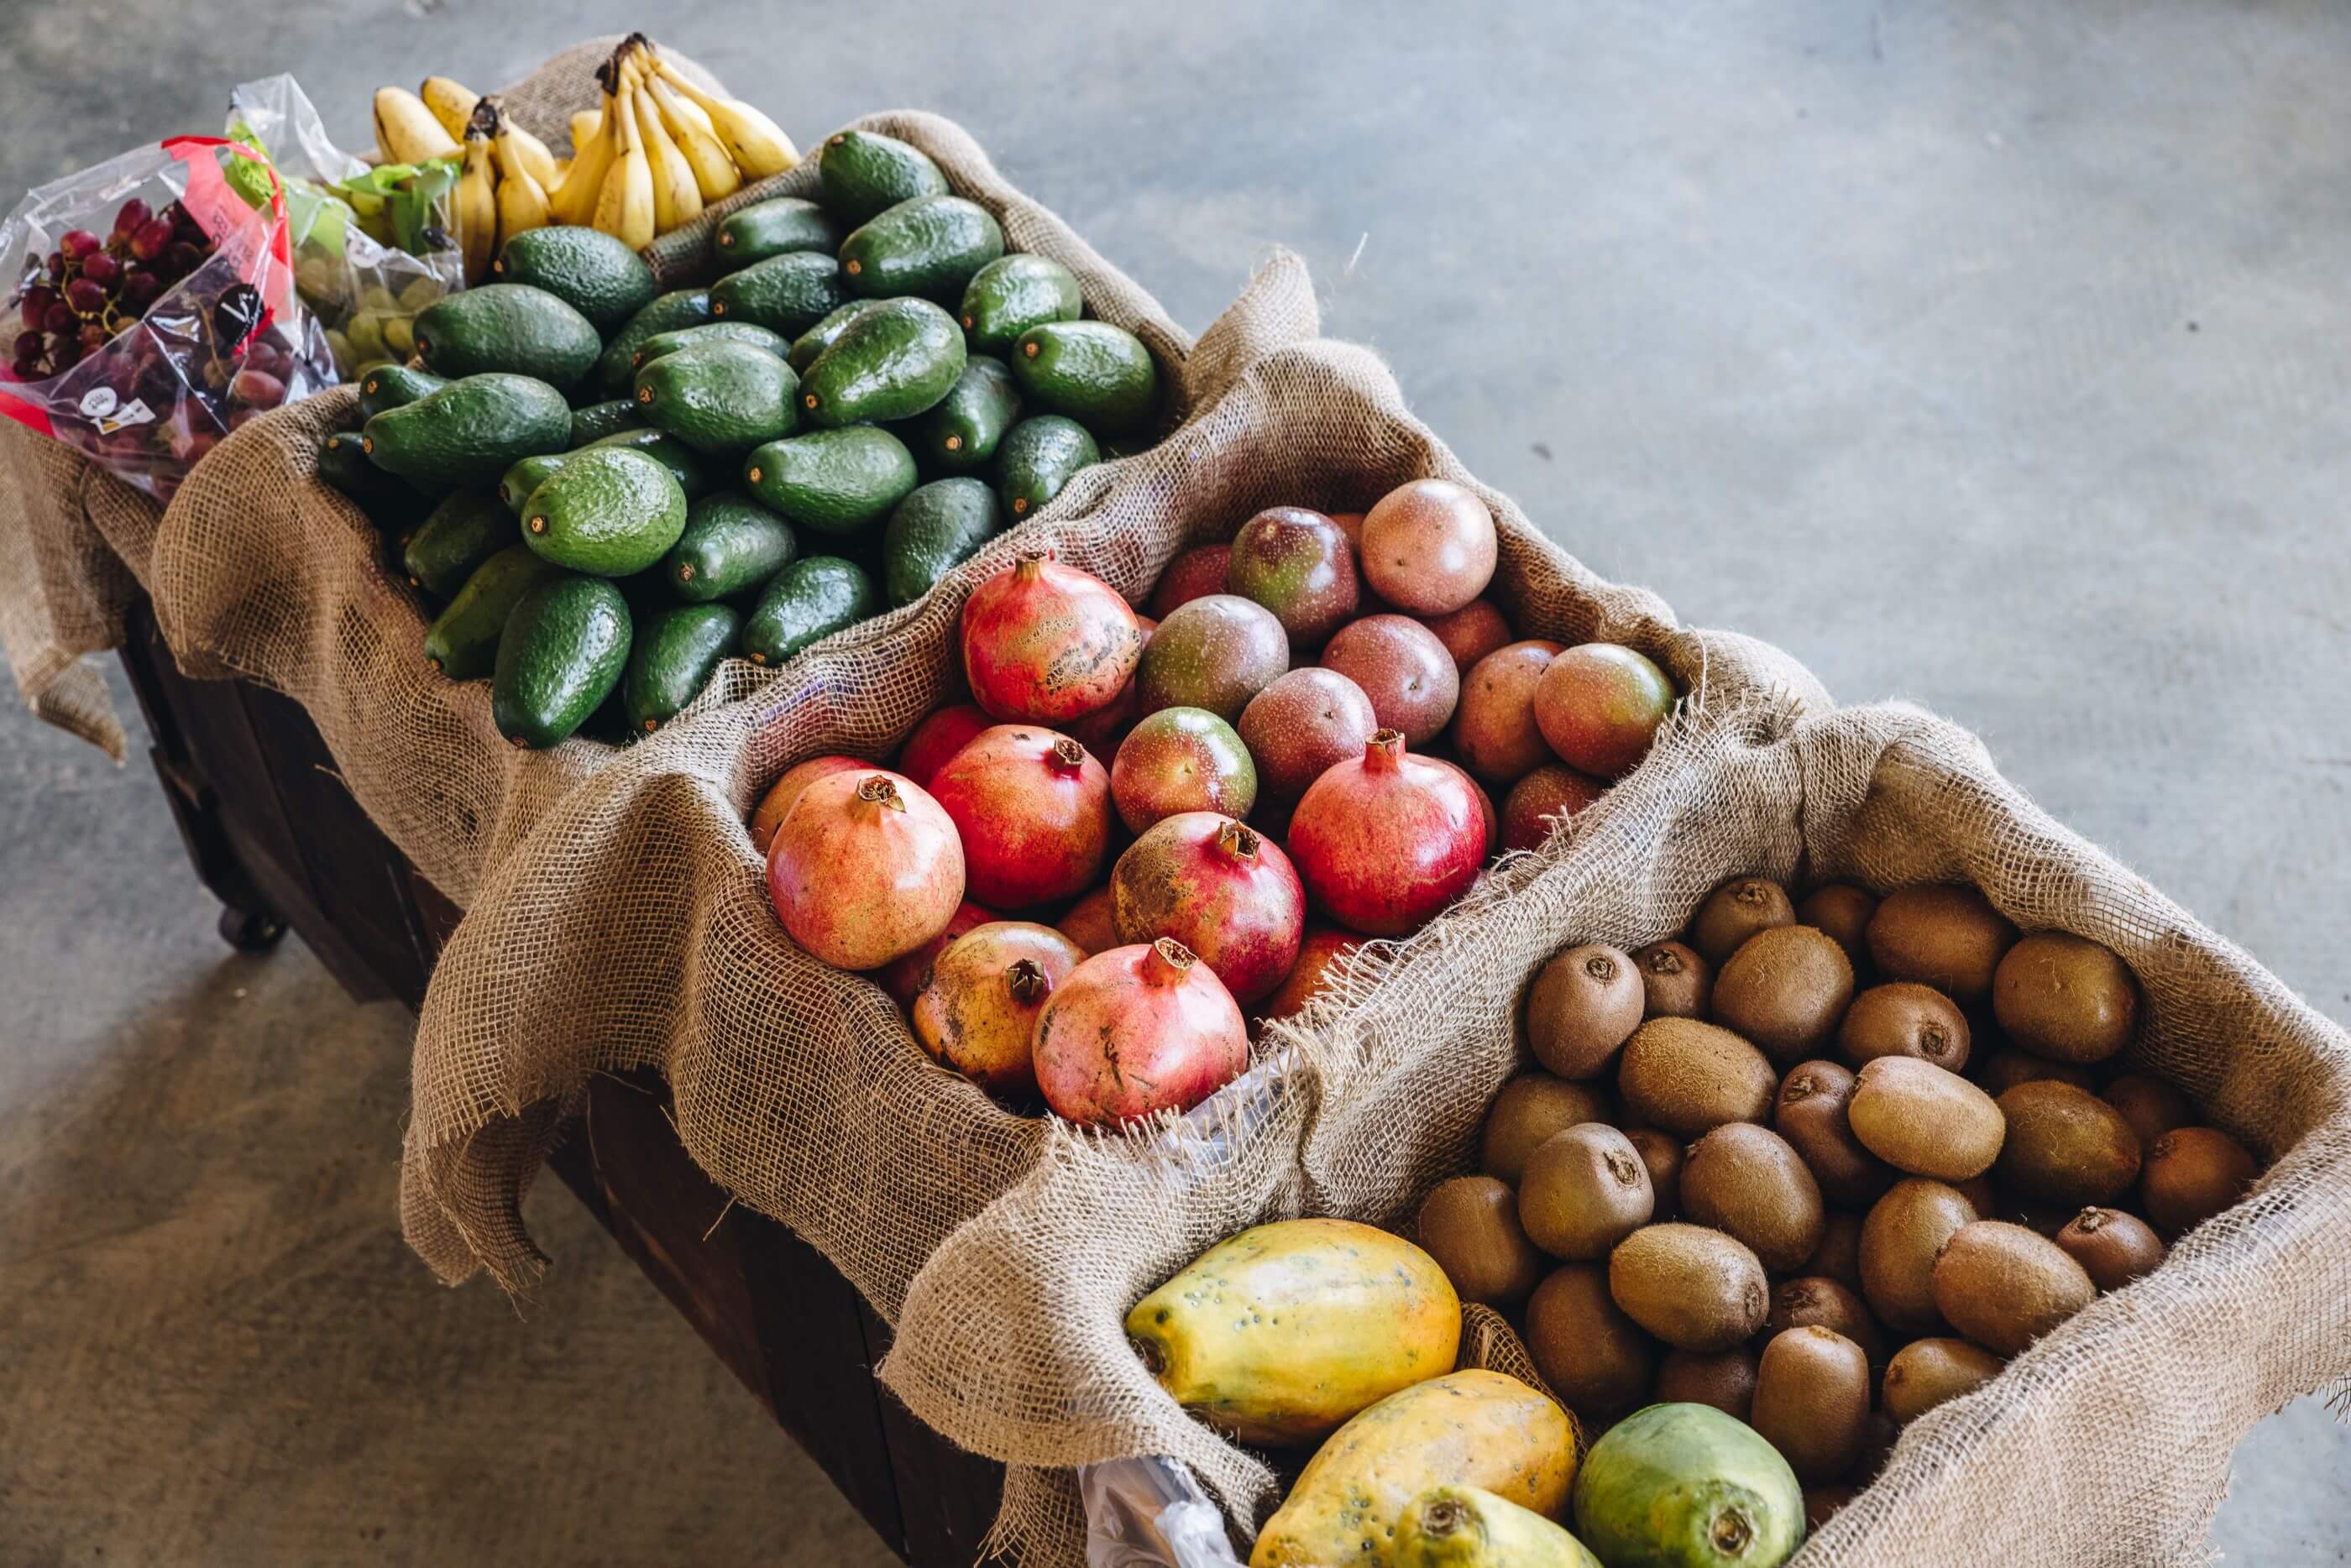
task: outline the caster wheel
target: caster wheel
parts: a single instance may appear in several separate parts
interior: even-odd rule
[[[258,953],[272,950],[282,937],[286,929],[283,920],[274,913],[266,910],[243,910],[225,907],[219,919],[218,928],[221,937],[229,946],[242,952]]]

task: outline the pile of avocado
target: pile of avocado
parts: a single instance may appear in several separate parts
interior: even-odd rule
[[[451,680],[492,679],[495,722],[516,746],[550,747],[577,732],[619,742],[655,731],[694,700],[728,656],[772,666],[848,625],[915,600],[997,533],[1049,504],[1076,472],[1151,427],[1160,399],[1155,363],[1131,332],[1083,317],[1078,280],[1056,262],[1006,251],[996,218],[958,195],[921,151],[886,136],[851,130],[829,139],[820,161],[820,201],[779,197],[731,213],[713,233],[714,286],[660,294],[643,258],[592,227],[555,226],[517,234],[499,254],[491,284],[449,296],[416,317],[414,364],[375,369],[361,383],[361,429],[329,437],[319,468],[392,536],[410,583],[439,607],[423,639],[427,659]]]

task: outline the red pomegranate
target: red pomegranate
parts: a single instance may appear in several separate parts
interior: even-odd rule
[[[1122,742],[1141,717],[1141,704],[1135,678],[1131,676],[1109,703],[1068,723],[1065,731],[1099,757],[1114,758]],[[1136,618],[1145,649],[1158,623],[1150,617],[1138,614]]]
[[[1210,966],[1238,1002],[1252,1003],[1276,989],[1296,962],[1304,925],[1305,895],[1298,877],[1282,850],[1250,826],[1212,812],[1188,812],[1155,823],[1120,856],[1111,877],[1114,916],[1122,941],[1143,942],[1173,936]]]
[[[1107,855],[1113,820],[1109,774],[1077,741],[1038,725],[991,726],[967,743],[934,776],[932,792],[961,836],[968,888],[980,901],[1015,909],[1071,897],[1097,880]]]
[[[758,802],[749,824],[753,845],[764,857],[779,825],[808,784],[821,777],[846,771],[870,768],[872,764],[854,757],[834,754],[808,759],[788,770]]]
[[[1368,935],[1391,938],[1412,933],[1459,898],[1474,882],[1485,856],[1487,837],[1483,811],[1467,774],[1449,765],[1407,753],[1402,732],[1390,729],[1374,733],[1361,759],[1340,763],[1322,774],[1302,797],[1291,819],[1288,847],[1299,872],[1316,903],[1343,926]]]
[[[1341,959],[1360,946],[1360,937],[1331,926],[1314,925],[1306,929],[1295,964],[1280,987],[1268,998],[1262,1015],[1270,1021],[1289,1018],[1302,1011],[1321,992],[1326,973]]]
[[[834,774],[810,784],[774,836],[768,867],[771,901],[789,934],[804,950],[826,963],[854,971],[876,969],[927,942],[946,927],[963,899],[966,864],[955,825],[933,796],[902,775],[878,770]]]
[[[927,789],[941,768],[971,740],[995,722],[975,704],[962,703],[938,709],[919,722],[902,747],[896,771]]]
[[[1116,929],[1111,888],[1106,883],[1092,889],[1077,900],[1055,924],[1056,928],[1090,957],[1122,944]]]
[[[983,925],[950,945],[932,965],[910,1012],[916,1039],[935,1060],[972,1079],[988,1093],[1015,1100],[1032,1100],[1037,1091],[1030,1046],[1036,1020],[1050,994],[1085,958],[1078,947],[1052,928],[1025,922],[1005,921]]]
[[[904,1009],[911,1009],[934,962],[956,939],[982,925],[1002,920],[1003,915],[967,899],[960,904],[946,924],[932,940],[894,960],[873,973],[873,979]]]
[[[1050,549],[1021,555],[1015,564],[979,584],[963,607],[960,626],[962,658],[977,705],[1000,720],[1048,723],[1071,720],[1113,702],[1134,671],[1144,641],[1135,614],[1116,591],[1088,573],[1054,563]]]
[[[1187,1111],[1247,1068],[1248,1030],[1238,1005],[1213,971],[1174,938],[1162,938],[1152,943],[1115,948],[1086,960],[1052,992],[1037,1022],[1031,1056],[1039,1085],[1050,1107],[1067,1120],[1087,1126],[1113,1127],[1165,1111]]]

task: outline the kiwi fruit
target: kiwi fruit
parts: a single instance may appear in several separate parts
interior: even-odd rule
[[[1608,1262],[1610,1294],[1620,1309],[1650,1334],[1680,1350],[1721,1351],[1736,1346],[1760,1329],[1769,1314],[1770,1295],[1763,1267],[1750,1249],[1724,1233],[1695,1224],[1670,1222],[1638,1229],[1616,1247]]]
[[[1678,1181],[1684,1160],[1684,1145],[1677,1138],[1653,1128],[1628,1128],[1625,1133],[1648,1169],[1654,1199],[1652,1218],[1657,1221],[1677,1218],[1679,1213]]]
[[[1625,1044],[1618,1068],[1618,1087],[1629,1113],[1642,1122],[1691,1139],[1726,1122],[1768,1120],[1778,1079],[1769,1061],[1749,1043],[1724,1028],[1692,1019],[1667,1017],[1644,1022]]]
[[[1990,996],[1997,964],[2018,938],[2017,929],[1995,910],[1981,892],[1970,886],[1940,884],[1903,888],[1885,896],[1871,917],[1865,934],[1875,968],[1888,979],[1912,981],[1933,986],[1964,1006],[1979,1005]]]
[[[1829,1061],[1810,1061],[1792,1068],[1782,1082],[1775,1100],[1773,1127],[1802,1157],[1827,1202],[1861,1210],[1876,1200],[1896,1179],[1892,1168],[1865,1148],[1852,1132],[1846,1108],[1857,1084],[1856,1075],[1844,1066]]]
[[[1432,1189],[1418,1210],[1416,1234],[1420,1245],[1436,1259],[1461,1299],[1493,1305],[1511,1304],[1525,1298],[1540,1281],[1550,1263],[1526,1236],[1518,1216],[1516,1197],[1508,1184],[1489,1176],[1473,1175],[1450,1179]]]
[[[1855,1481],[1865,1484],[1875,1478],[1884,1468],[1900,1437],[1901,1427],[1881,1408],[1872,1412],[1865,1425],[1862,1450],[1853,1468],[1852,1476]]]
[[[2120,1113],[2098,1096],[2064,1082],[2043,1080],[2021,1084],[2001,1095],[1995,1102],[2006,1125],[2006,1134],[1992,1172],[2003,1196],[2026,1204],[2059,1206],[2067,1210],[2111,1202],[2127,1190],[2141,1168],[2141,1150],[2137,1137]]]
[[[1686,939],[1717,971],[1750,937],[1761,930],[1794,924],[1794,910],[1784,888],[1771,879],[1754,875],[1733,877],[1715,888],[1698,909],[1689,924]]]
[[[1773,1290],[1765,1332],[1775,1334],[1792,1328],[1815,1325],[1831,1329],[1861,1346],[1871,1367],[1882,1366],[1886,1360],[1882,1333],[1857,1293],[1834,1278],[1806,1275],[1780,1282]]]
[[[1623,1413],[1644,1401],[1651,1379],[1654,1343],[1612,1300],[1606,1269],[1600,1264],[1570,1264],[1556,1268],[1543,1279],[1527,1303],[1526,1345],[1545,1383],[1574,1409],[1605,1416]]]
[[[2100,1292],[2114,1291],[2159,1267],[2168,1251],[2153,1229],[2137,1217],[2116,1209],[2093,1206],[2085,1208],[2053,1235],[2056,1243],[2082,1265]]]
[[[2003,1209],[1998,1208],[1987,1217],[2002,1219],[2033,1231],[2037,1233],[2053,1240],[2074,1216],[2074,1212],[2064,1207],[2043,1204],[2021,1204],[2011,1202]]]
[[[1863,1347],[1834,1330],[1814,1324],[1787,1329],[1770,1339],[1760,1357],[1750,1424],[1779,1450],[1801,1480],[1823,1483],[1845,1476],[1860,1457],[1871,1407],[1871,1381]]]
[[[1646,1165],[1625,1135],[1614,1127],[1596,1122],[1570,1127],[1547,1140],[1528,1158],[1516,1196],[1520,1221],[1532,1244],[1554,1257],[1570,1262],[1597,1261],[1606,1256],[1618,1242],[1652,1219],[1655,1199]]]
[[[1527,1157],[1551,1137],[1571,1126],[1612,1119],[1607,1092],[1597,1085],[1568,1083],[1544,1073],[1532,1071],[1505,1084],[1488,1113],[1481,1137],[1480,1166],[1484,1172],[1513,1186],[1520,1179]]]
[[[2095,1079],[2087,1068],[2047,1060],[2013,1046],[2003,1046],[1983,1058],[1980,1076],[1984,1089],[1996,1096],[2025,1082],[2052,1081],[2065,1083],[2086,1091],[2095,1090]]]
[[[2158,1139],[2143,1161],[2141,1196],[2146,1217],[2162,1232],[2177,1237],[2234,1204],[2249,1189],[2258,1170],[2252,1156],[2230,1136],[2210,1127],[2192,1126],[2171,1130]]]
[[[1997,1205],[1997,1199],[1991,1175],[1988,1171],[1976,1177],[1949,1183],[1964,1196],[1979,1218],[1993,1218]]]
[[[1540,1064],[1557,1075],[1573,1081],[1596,1077],[1641,1022],[1646,1000],[1644,986],[1629,955],[1614,948],[1593,944],[1570,948],[1553,956],[1538,971],[1526,994],[1524,1017],[1527,1044]]]
[[[2143,1150],[2149,1148],[2166,1133],[2196,1123],[2196,1111],[2185,1093],[2167,1081],[2146,1074],[2123,1074],[2107,1082],[2101,1092],[2103,1097],[2123,1116],[2139,1139]]]
[[[1944,1326],[1933,1296],[1932,1273],[1936,1259],[1951,1235],[1980,1217],[1964,1195],[1946,1183],[1910,1178],[1897,1182],[1870,1210],[1863,1223],[1857,1253],[1863,1296],[1877,1322],[1897,1337],[1933,1334]]]
[[[1838,1051],[1856,1067],[1885,1055],[1908,1055],[1958,1073],[1965,1067],[1972,1041],[1965,1015],[1947,996],[1931,987],[1910,981],[1895,981],[1870,987],[1854,997],[1837,1033]]]
[[[1824,1219],[1820,1189],[1798,1152],[1775,1132],[1750,1123],[1729,1123],[1707,1132],[1686,1153],[1679,1187],[1681,1209],[1690,1220],[1718,1229],[1745,1244],[1772,1274],[1790,1273],[1805,1264],[1819,1243]]]
[[[1851,883],[1829,883],[1813,890],[1797,903],[1795,912],[1797,923],[1822,930],[1838,944],[1857,973],[1869,963],[1865,931],[1878,901],[1876,896]]]
[[[1803,1267],[1807,1276],[1831,1279],[1858,1293],[1862,1287],[1859,1254],[1863,1223],[1862,1215],[1850,1212],[1832,1212],[1825,1218],[1821,1243]]]
[[[1744,1346],[1719,1352],[1669,1351],[1658,1364],[1654,1392],[1656,1401],[1661,1403],[1695,1403],[1711,1406],[1743,1422],[1749,1420],[1757,1374],[1757,1356]]]
[[[1844,1507],[1859,1495],[1857,1489],[1850,1485],[1832,1484],[1820,1486],[1805,1486],[1801,1490],[1805,1512],[1807,1535],[1819,1532]]]
[[[1631,956],[1642,980],[1645,994],[1645,1016],[1704,1017],[1711,998],[1714,969],[1696,950],[1678,940],[1666,940],[1635,950]]]
[[[1884,1370],[1881,1397],[1884,1410],[1896,1421],[1906,1425],[1937,1406],[1972,1392],[1997,1376],[2006,1365],[2000,1356],[1966,1340],[1949,1337],[1929,1337],[1915,1340],[1896,1352]]]
[[[2111,950],[2086,939],[2060,931],[2041,931],[2022,938],[2001,958],[1995,972],[1991,995],[1993,1012],[2001,1028],[2018,1044],[2043,1056],[2074,1064],[2105,1061],[2127,1044],[2135,1031],[2140,1008],[2140,990],[2130,971]]]
[[[2094,1300],[2097,1290],[2082,1265],[2053,1241],[2021,1225],[1980,1219],[1953,1232],[1932,1268],[1932,1293],[1937,1310],[1963,1336],[2002,1356],[2014,1356]]]
[[[1740,947],[1721,967],[1714,982],[1711,1020],[1744,1037],[1776,1062],[1788,1063],[1816,1054],[1836,1032],[1855,992],[1854,970],[1843,949],[1823,932],[1809,926],[1791,925],[1761,930]]]
[[[1978,1085],[1931,1064],[1908,1056],[1884,1056],[1864,1065],[1846,1111],[1854,1133],[1865,1148],[1899,1170],[1948,1181],[1966,1180],[1992,1166],[2003,1141],[2004,1125],[1998,1104]]]

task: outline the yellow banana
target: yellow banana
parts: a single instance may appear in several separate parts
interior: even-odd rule
[[[379,151],[387,163],[417,163],[459,152],[459,144],[422,100],[414,95],[396,87],[384,87],[374,93],[373,123]]]
[[[607,111],[601,116],[597,131],[586,141],[577,143],[572,167],[551,195],[556,222],[568,225],[590,224],[597,208],[607,172],[617,161],[618,146],[613,117],[609,111],[611,97],[606,96]]]
[[[569,130],[575,159],[599,135],[602,123],[602,116],[600,110],[591,109],[574,112],[569,118]]]
[[[519,130],[510,119],[503,119],[493,143],[500,171],[496,194],[501,245],[517,234],[549,225],[551,220],[550,198],[529,167],[528,154],[517,156],[516,139]]]
[[[477,126],[468,130],[465,145],[465,168],[456,186],[455,202],[458,235],[464,256],[465,276],[469,286],[486,281],[497,246],[498,208],[492,163],[492,139]]]
[[[544,188],[555,182],[557,161],[546,144],[505,112],[502,99],[494,98],[488,100],[498,106],[500,116],[499,152],[502,168],[522,167]]]
[[[779,128],[758,110],[737,100],[722,99],[701,90],[655,56],[652,67],[671,86],[707,114],[716,135],[744,175],[755,181],[785,171],[799,161],[797,150]]]
[[[657,233],[666,233],[699,217],[705,204],[691,164],[665,130],[651,95],[640,84],[632,97],[636,127],[653,171]]]
[[[594,226],[622,240],[632,249],[641,249],[653,242],[656,229],[651,162],[641,142],[631,105],[634,90],[626,85],[607,115],[616,123],[620,147],[600,191],[594,214]]]
[[[705,203],[722,200],[741,187],[741,174],[731,157],[711,130],[706,116],[670,88],[656,73],[647,73],[645,86],[669,133],[692,169],[700,195]]]
[[[452,138],[463,140],[479,96],[452,78],[435,76],[427,78],[421,85],[418,95],[427,109]]]

